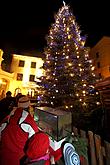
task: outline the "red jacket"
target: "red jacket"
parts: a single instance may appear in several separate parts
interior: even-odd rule
[[[17,108],[13,115],[9,116],[8,120],[6,119],[4,120],[0,126],[1,143],[0,146],[0,165],[19,165],[19,163],[20,159],[24,156],[24,152],[23,150],[27,140],[36,132],[38,132],[38,128],[36,123],[31,115],[27,111],[20,109],[22,108]]]

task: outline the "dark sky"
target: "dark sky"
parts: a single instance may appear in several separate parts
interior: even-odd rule
[[[30,0],[32,1],[28,1],[21,3],[20,1],[8,2],[3,1],[4,3],[0,5],[0,48],[3,49],[5,53],[14,53],[21,54],[21,52],[28,51],[36,51],[39,49],[43,49],[43,48],[46,44],[45,36],[49,33],[48,32],[49,28],[54,21],[54,14],[58,12],[58,9],[62,6],[63,2],[62,0],[38,0],[34,1]],[[65,0],[66,3],[69,4],[76,18],[77,23],[81,26],[80,27],[82,34],[89,36],[87,38],[86,45],[88,46],[92,46],[96,44],[100,38],[104,35],[110,36],[110,26],[109,22],[110,22],[109,4],[107,4],[107,0],[103,1],[99,0]]]

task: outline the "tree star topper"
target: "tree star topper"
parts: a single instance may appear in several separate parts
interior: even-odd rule
[[[63,0],[63,5],[66,6],[65,0],[64,2]]]

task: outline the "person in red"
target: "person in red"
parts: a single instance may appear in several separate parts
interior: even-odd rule
[[[0,126],[0,165],[20,165],[20,160],[24,155],[24,147],[28,139],[32,136],[37,132],[39,131],[36,122],[35,122],[33,117],[31,116],[29,112],[30,102],[29,98],[27,96],[23,96],[19,99],[18,104],[18,108],[17,106],[16,110],[12,111],[10,115],[3,120]]]
[[[52,150],[52,148],[50,146],[49,136],[45,133],[43,132],[39,132],[35,134],[31,137],[26,145],[25,150],[25,155],[23,159],[22,160],[20,165],[55,165],[55,162],[58,160],[62,157],[61,149],[60,149],[56,151]]]

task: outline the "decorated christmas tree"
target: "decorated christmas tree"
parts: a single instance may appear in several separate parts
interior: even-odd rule
[[[92,110],[98,106],[100,105],[98,92],[96,92],[93,84],[95,83],[95,74],[93,73],[94,69],[92,62],[89,58],[89,49],[84,46],[85,44],[86,38],[85,36],[81,36],[81,32],[79,27],[73,14],[69,6],[65,4],[65,1],[62,7],[58,12],[55,17],[55,23],[53,23],[50,29],[49,34],[47,37],[47,45],[44,51],[46,56],[43,67],[44,71],[44,74],[40,79],[38,83],[39,85],[39,96],[38,98],[39,102],[43,101],[47,103],[49,107],[58,107],[60,106],[67,110],[74,109],[85,111]]]

